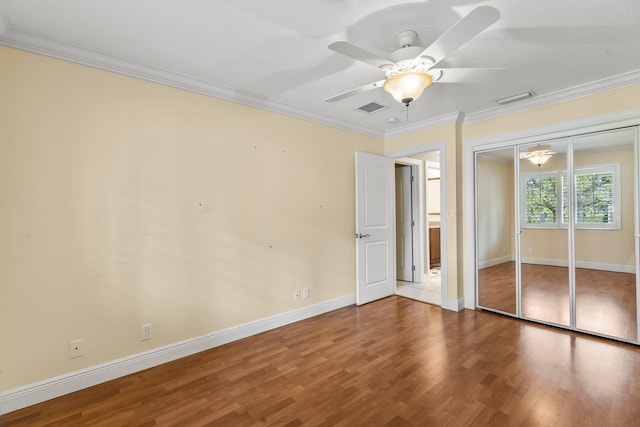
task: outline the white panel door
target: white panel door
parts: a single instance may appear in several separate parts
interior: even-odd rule
[[[388,157],[358,152],[356,156],[356,234],[357,288],[356,297],[358,306],[394,294],[395,280],[393,245],[394,211],[393,207],[394,197],[394,169],[392,160]]]

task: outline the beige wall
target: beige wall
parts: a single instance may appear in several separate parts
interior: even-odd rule
[[[621,207],[621,229],[575,229],[575,259],[579,266],[585,263],[599,263],[617,266],[633,267],[635,263],[634,218],[634,151],[632,146],[628,148],[584,153],[576,151],[574,155],[574,168],[611,164],[619,164]],[[522,256],[526,258],[534,258],[538,260],[568,260],[568,233],[566,229],[559,230],[549,229],[523,228],[521,236]],[[548,170],[566,170],[566,156],[557,155],[544,166]],[[529,166],[530,162],[522,162],[522,166]],[[533,252],[529,253],[530,247]]]
[[[382,141],[292,118],[0,46],[0,194],[3,204],[0,214],[0,382],[1,391],[293,309],[355,292],[354,208],[354,151],[383,153],[445,141],[448,212],[442,214],[448,228],[449,299],[464,296],[463,249],[472,230],[462,230],[463,204],[465,170],[461,160],[465,141],[629,109],[640,105],[640,85],[467,125],[452,124]],[[78,359],[67,359],[67,341],[84,338],[86,355]],[[310,286],[312,299],[293,303],[292,289]],[[139,342],[139,325],[152,321],[154,339]]]
[[[411,157],[416,159],[438,163],[440,162],[440,155],[439,151],[429,151],[423,153],[411,156]]]
[[[383,152],[383,141],[167,87],[0,46],[0,236],[0,391],[5,390],[311,304],[355,293],[354,202],[354,151]],[[85,357],[68,360],[68,341],[84,338]],[[311,299],[293,303],[293,288],[310,287]],[[153,322],[153,340],[139,341],[140,324]]]
[[[640,107],[640,84],[593,95],[542,107],[473,123],[465,124],[463,130],[464,141],[470,141],[475,139],[497,135],[582,119]]]
[[[606,164],[617,164],[619,168],[620,179],[621,213],[621,229],[611,230],[583,229],[575,231],[576,262],[601,263],[622,266],[635,266],[634,211],[634,150],[632,146],[626,149],[609,150],[584,154],[577,152],[574,156],[575,168]]]
[[[488,158],[484,156],[479,156],[477,162],[477,239],[478,259],[480,267],[492,265],[509,260],[515,261],[515,236],[514,232],[515,224],[515,218],[513,161],[504,161]]]

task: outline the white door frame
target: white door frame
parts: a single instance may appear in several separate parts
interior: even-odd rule
[[[442,179],[441,172],[441,165],[442,164],[430,161],[425,161],[424,178],[424,183],[428,182],[429,177],[428,176],[429,169],[437,169],[440,179]],[[430,240],[430,230],[426,231],[425,253],[425,257],[424,261],[425,265],[431,265],[430,254]],[[429,205],[429,199],[426,195],[428,192],[428,184],[425,184],[425,224],[429,224],[429,212],[431,209]],[[441,228],[444,221],[442,219],[443,217],[441,209],[440,212],[440,220]],[[429,268],[429,274],[430,272],[430,266]],[[442,259],[442,253],[441,256]]]
[[[413,236],[412,249],[413,247],[412,262],[415,267],[413,274],[413,282],[421,282],[424,274],[424,244],[425,246],[423,220],[425,217],[424,200],[423,193],[425,172],[424,167],[424,161],[418,159],[408,158],[401,158],[395,159],[395,164],[410,166],[414,177],[411,196],[413,201],[412,206],[412,218],[416,219],[412,232]]]
[[[441,170],[440,191],[440,200],[441,212],[447,213],[446,186],[446,153],[445,151],[446,145],[445,141],[439,141],[434,143],[386,153],[386,156],[396,160],[401,158],[408,157],[428,152],[439,151],[439,161]],[[455,311],[459,311],[457,301],[453,304],[449,304],[448,297],[448,271],[447,230],[448,226],[445,214],[445,220],[441,222],[441,307],[447,309]],[[421,180],[424,180],[422,176]],[[393,231],[395,233],[395,227]]]

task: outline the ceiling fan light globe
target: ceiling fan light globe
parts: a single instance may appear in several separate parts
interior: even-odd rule
[[[397,101],[406,105],[411,102],[419,98],[423,91],[432,84],[432,77],[426,73],[410,72],[408,73],[404,73],[393,76],[386,80],[383,87],[385,91],[392,95]]]
[[[535,165],[539,167],[544,164],[552,157],[551,154],[541,152],[539,153],[535,153],[533,156],[529,157],[530,162]]]
[[[547,162],[556,152],[551,151],[551,147],[548,145],[544,145],[538,144],[538,145],[531,147],[527,152],[521,153],[520,158],[523,159],[527,159],[533,164],[539,167]]]

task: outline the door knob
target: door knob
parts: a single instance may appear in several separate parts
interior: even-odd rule
[[[363,238],[371,236],[369,235],[371,234],[366,234],[356,233],[356,238]]]

